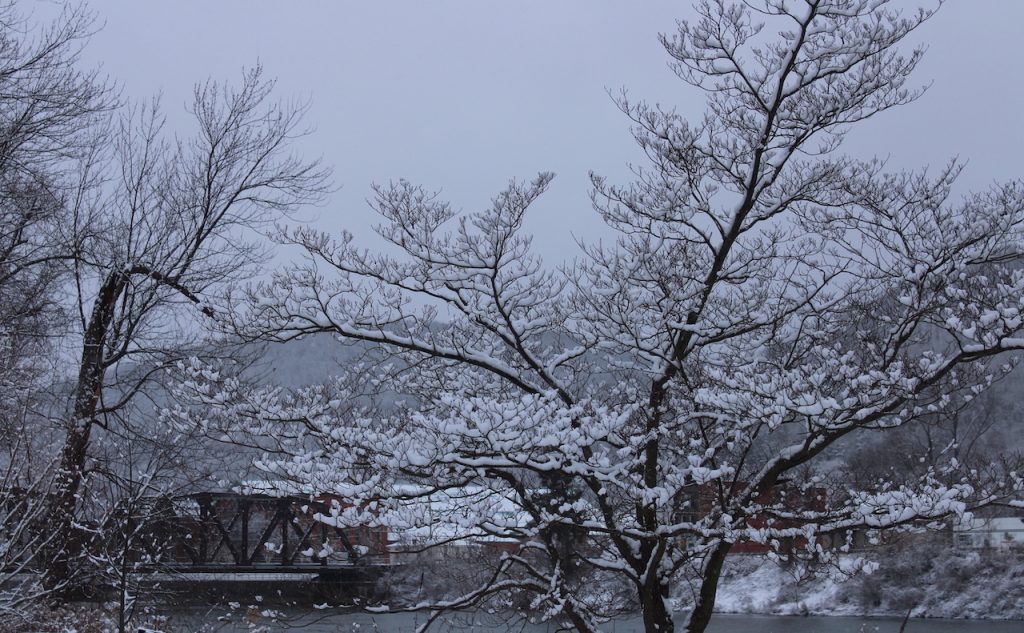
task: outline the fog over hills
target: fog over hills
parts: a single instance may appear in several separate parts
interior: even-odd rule
[[[249,374],[263,384],[292,388],[322,383],[343,372],[345,368],[366,359],[367,353],[374,349],[371,345],[360,342],[353,343],[345,342],[330,334],[317,334],[286,343],[267,344],[254,353],[258,357]],[[973,400],[960,415],[958,433],[967,430],[968,439],[975,439],[969,430],[980,424],[984,429],[981,443],[1007,450],[1024,450],[1024,368],[1017,367],[994,383],[989,389]],[[871,437],[861,435],[844,444],[841,453],[846,452],[871,441]],[[935,441],[942,441],[939,433]]]
[[[249,373],[262,383],[288,388],[294,388],[321,383],[342,372],[344,368],[356,363],[370,349],[368,345],[347,343],[330,334],[316,334],[285,343],[263,344]]]

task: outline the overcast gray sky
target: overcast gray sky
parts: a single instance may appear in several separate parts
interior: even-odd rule
[[[639,160],[625,119],[605,92],[625,87],[635,97],[672,105],[699,118],[703,96],[672,76],[656,36],[693,12],[688,1],[527,0],[500,2],[477,0],[417,0],[316,2],[231,0],[93,0],[89,3],[105,25],[87,49],[87,60],[101,63],[131,97],[145,97],[161,90],[172,123],[178,124],[193,83],[209,77],[236,79],[240,69],[261,60],[268,74],[279,79],[279,94],[311,99],[308,121],[317,133],[304,141],[303,150],[324,157],[342,188],[317,213],[316,225],[333,232],[343,227],[365,236],[373,219],[365,203],[371,183],[402,177],[443,191],[457,209],[481,208],[510,178],[527,179],[543,169],[559,174],[549,193],[538,203],[528,225],[537,235],[537,247],[549,262],[559,261],[574,248],[569,233],[591,238],[602,234],[589,207],[587,173],[592,169],[620,182],[628,179],[627,162]],[[936,18],[918,32],[931,47],[917,74],[920,83],[935,82],[920,102],[867,123],[850,139],[850,154],[890,156],[897,166],[938,165],[955,155],[971,161],[963,182],[974,189],[1022,175],[1020,152],[1024,143],[1022,45],[1024,38],[1024,0],[949,0]]]

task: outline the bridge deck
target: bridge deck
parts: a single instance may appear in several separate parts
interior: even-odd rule
[[[315,564],[306,564],[284,565],[273,563],[249,565],[245,566],[232,564],[207,564],[199,565],[184,563],[164,564],[145,570],[154,573],[211,574],[265,574],[269,573],[278,574],[325,574],[355,572],[383,572],[401,566],[393,563],[381,562],[354,562],[356,563],[323,565]]]

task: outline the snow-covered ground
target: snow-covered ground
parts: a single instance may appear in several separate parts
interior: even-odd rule
[[[900,550],[896,548],[868,555],[879,564],[875,572],[845,579],[824,574],[809,580],[798,581],[794,574],[779,565],[754,556],[737,556],[729,563],[718,594],[716,610],[723,613],[854,615],[905,615],[909,609],[914,617],[961,618],[1024,619],[1024,555],[994,551],[989,553],[959,551],[943,547],[921,545]],[[687,587],[678,590],[678,608],[685,609],[689,603]]]
[[[970,551],[951,548],[949,534],[932,534],[907,537],[903,542],[859,554],[876,570],[848,577],[825,569],[799,579],[793,570],[757,555],[733,555],[727,560],[716,603],[716,612],[735,614],[870,616],[904,617],[909,610],[913,616],[927,618],[1024,620],[1024,551]],[[454,560],[432,561],[426,574],[409,567],[409,573],[390,578],[393,596],[415,602],[426,599],[439,599],[473,578],[460,579],[461,573],[473,568],[473,560],[464,568]],[[615,576],[589,582],[591,600],[628,613],[637,609],[635,591]],[[690,609],[694,592],[686,582],[678,583],[672,593],[674,607],[679,613]],[[502,608],[519,608],[523,605],[505,604]]]

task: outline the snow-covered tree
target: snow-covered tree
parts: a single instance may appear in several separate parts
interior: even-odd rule
[[[74,208],[91,184],[76,167],[88,163],[101,144],[105,118],[114,104],[113,91],[97,72],[80,68],[78,56],[93,27],[92,15],[81,7],[68,7],[52,22],[38,23],[14,2],[0,2],[0,474],[0,619],[11,620],[30,602],[43,600],[45,593],[26,571],[34,568],[36,553],[54,542],[39,526],[48,511],[47,496],[51,490],[52,456],[41,450],[40,410],[48,403],[41,393],[54,383],[53,372],[60,349],[56,343],[68,330],[68,307],[64,301],[70,250],[62,237]]]
[[[839,152],[850,126],[921,95],[907,82],[923,51],[899,52],[901,42],[932,15],[931,9],[904,14],[885,0],[703,0],[698,17],[662,40],[679,78],[707,94],[707,115],[697,122],[648,104],[620,101],[650,162],[631,185],[614,186],[594,176],[593,202],[599,218],[619,234],[615,242],[585,245],[576,263],[558,271],[543,267],[522,231],[524,215],[552,178],[545,173],[529,184],[513,183],[483,211],[462,216],[428,190],[403,182],[377,188],[373,206],[383,219],[378,232],[395,247],[387,253],[359,249],[348,234],[339,239],[300,227],[281,237],[305,250],[309,263],[288,268],[232,304],[236,330],[252,338],[283,341],[323,332],[376,345],[391,357],[352,369],[336,381],[296,392],[248,389],[226,371],[190,363],[182,390],[201,406],[166,413],[184,423],[274,447],[261,465],[274,474],[351,498],[354,505],[324,520],[337,523],[379,521],[401,531],[436,521],[431,500],[444,493],[452,539],[502,538],[519,543],[473,591],[409,607],[435,610],[470,608],[502,595],[528,592],[538,612],[578,631],[596,631],[608,605],[584,586],[594,576],[616,577],[633,587],[648,632],[673,631],[668,591],[676,578],[694,569],[700,581],[685,630],[704,631],[710,619],[723,561],[739,544],[756,543],[780,552],[788,540],[825,561],[836,556],[821,539],[860,528],[883,529],[934,522],[1011,493],[1016,480],[983,491],[950,472],[819,494],[813,468],[803,487],[792,480],[839,445],[924,420],[985,388],[994,378],[988,362],[1024,346],[1021,330],[1024,193],[1017,182],[954,198],[959,163],[933,172],[891,172],[883,161],[854,159]],[[397,406],[374,406],[382,392]]]
[[[265,79],[259,66],[244,72],[237,88],[211,81],[196,86],[190,109],[196,129],[191,137],[172,138],[163,130],[163,118],[157,104],[122,110],[113,131],[109,156],[94,167],[106,181],[73,216],[68,230],[79,330],[76,342],[80,351],[55,487],[51,529],[58,534],[68,534],[78,506],[94,427],[105,426],[151,386],[153,376],[169,365],[204,348],[196,321],[213,314],[203,297],[219,285],[245,278],[266,254],[257,231],[275,223],[300,205],[316,202],[326,190],[329,173],[317,160],[305,160],[292,153],[291,143],[304,133],[301,106],[273,101],[273,82]],[[69,577],[72,552],[62,548],[53,554],[46,578],[55,585]]]
[[[152,378],[160,368],[195,353],[202,335],[195,322],[211,312],[200,304],[209,288],[240,278],[260,261],[265,249],[252,232],[274,223],[302,204],[318,200],[328,186],[329,169],[291,153],[293,141],[304,133],[302,104],[273,101],[273,85],[257,67],[244,73],[237,89],[210,81],[196,87],[191,107],[196,133],[183,138],[166,133],[159,107],[130,106],[119,101],[114,86],[96,71],[83,68],[79,56],[96,27],[92,13],[82,7],[66,7],[52,21],[40,24],[13,1],[0,2],[0,473],[0,555],[18,563],[4,564],[5,571],[28,569],[27,558],[48,556],[47,589],[66,588],[76,552],[72,526],[83,502],[82,482],[90,462],[93,430],[125,415],[140,394],[152,395]],[[46,417],[59,417],[61,438],[55,441],[43,423]],[[57,403],[69,392],[71,401],[63,412]]]

